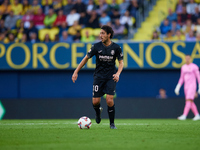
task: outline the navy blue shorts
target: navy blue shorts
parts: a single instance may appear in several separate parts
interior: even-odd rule
[[[97,79],[95,78],[93,82],[93,97],[101,97],[105,94],[111,95],[115,95],[116,83],[113,79]]]

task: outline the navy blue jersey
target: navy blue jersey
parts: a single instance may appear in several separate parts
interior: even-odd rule
[[[88,57],[90,58],[94,56],[95,54],[96,58],[96,68],[94,73],[94,77],[96,78],[105,79],[109,79],[113,78],[113,74],[115,74],[117,70],[116,71],[115,63],[116,57],[118,60],[122,60],[123,58],[123,54],[120,46],[117,44],[113,42],[108,46],[105,46],[102,42],[98,42],[92,46],[90,50],[87,54]]]

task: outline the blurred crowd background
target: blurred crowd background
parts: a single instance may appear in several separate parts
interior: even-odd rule
[[[132,0],[133,1],[125,0],[0,0],[0,19],[0,41],[5,43],[14,42],[29,42],[33,43],[38,42],[92,42],[98,39],[99,32],[102,25],[108,25],[112,26],[115,33],[114,39],[127,39],[129,30],[135,28],[136,14],[138,7],[142,6],[142,1]]]
[[[138,17],[137,15],[139,11],[145,15],[145,4],[156,0],[0,0],[0,42],[6,43],[13,42],[29,42],[33,43],[38,42],[93,42],[98,40],[101,26],[106,24],[112,26],[115,33],[114,40],[133,40],[134,34],[139,26],[137,26]],[[154,31],[151,40],[178,41],[176,40],[191,41],[200,41],[200,0],[178,0],[175,10],[168,8],[168,15]]]

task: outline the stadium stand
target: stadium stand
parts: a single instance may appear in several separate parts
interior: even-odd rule
[[[112,26],[116,34],[114,37],[115,40],[126,40],[143,41],[160,40],[173,41],[180,40],[193,41],[200,36],[200,0],[118,0],[43,0],[2,0],[0,3],[0,32],[0,41],[6,43],[13,41],[12,35],[15,42],[30,42],[32,33],[36,33],[37,41],[43,42],[45,36],[48,31],[50,41],[54,42],[55,40],[59,41],[62,36],[64,31],[67,31],[67,35],[72,41],[81,42],[92,42],[97,40],[101,25],[106,24]]]

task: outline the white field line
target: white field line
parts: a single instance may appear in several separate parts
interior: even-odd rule
[[[77,122],[67,122],[63,123],[0,123],[0,126],[10,126],[25,125],[31,125],[29,126],[34,125],[56,125],[71,124],[77,124]],[[116,125],[129,126],[133,126],[131,125],[135,126],[133,125],[139,126],[154,125],[179,125],[177,124],[168,124],[152,123],[148,124],[150,123],[115,123]],[[103,123],[100,125],[109,125],[109,123]],[[93,123],[93,125],[98,125],[95,123]]]

